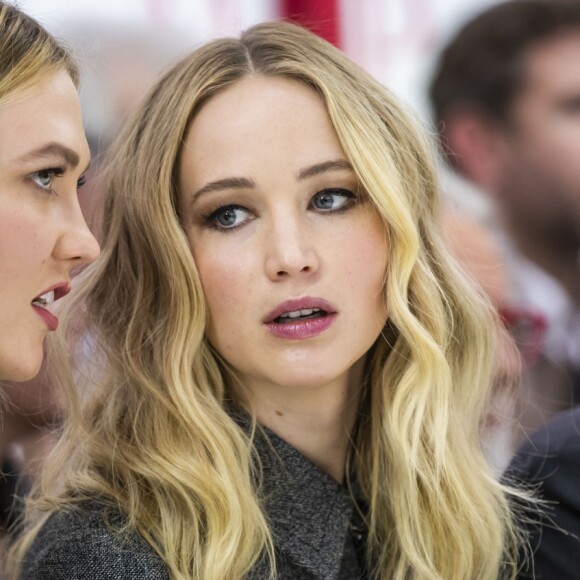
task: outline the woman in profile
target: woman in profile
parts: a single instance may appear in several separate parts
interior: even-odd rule
[[[89,161],[89,152],[84,133],[77,88],[80,74],[70,54],[38,23],[10,4],[0,1],[0,379],[2,390],[0,401],[0,537],[5,531],[15,514],[14,495],[27,487],[25,472],[30,465],[27,453],[14,457],[9,448],[26,441],[28,450],[42,449],[38,414],[34,425],[31,416],[40,409],[38,399],[19,383],[36,376],[43,359],[43,344],[46,336],[57,328],[58,322],[52,303],[68,294],[73,271],[95,259],[99,251],[97,243],[87,227],[80,209],[77,191],[84,181],[83,174]],[[19,385],[7,386],[3,381],[17,381]]]
[[[58,326],[58,320],[49,306],[70,291],[71,271],[95,259],[99,252],[97,243],[87,227],[79,206],[77,191],[84,181],[83,174],[89,162],[90,155],[84,132],[77,89],[79,78],[78,70],[70,54],[37,22],[6,2],[0,2],[0,346],[0,380],[24,381],[36,375],[42,362],[44,337]]]
[[[61,439],[29,504],[23,535],[11,554],[16,576],[29,580],[66,578],[238,580],[242,578],[314,579],[492,579],[515,576],[516,535],[504,487],[496,481],[482,454],[479,433],[490,393],[494,334],[492,309],[460,278],[439,237],[437,189],[428,144],[406,114],[386,90],[329,44],[297,26],[280,23],[256,25],[237,39],[214,40],[187,56],[159,81],[117,141],[111,156],[102,260],[87,272],[67,316],[69,341],[82,340],[73,371],[61,370],[70,408]]]

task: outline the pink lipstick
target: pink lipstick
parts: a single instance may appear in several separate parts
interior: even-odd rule
[[[33,304],[32,307],[36,312],[44,321],[50,331],[55,331],[58,327],[59,320],[51,313],[47,310],[42,307]]]
[[[319,335],[331,326],[337,315],[337,310],[327,301],[319,298],[306,297],[298,299],[289,300],[282,303],[273,310],[264,318],[263,322],[270,332],[278,338],[293,340],[312,338]]]
[[[34,298],[31,304],[36,313],[42,318],[50,331],[57,330],[59,319],[45,308],[70,292],[70,286],[68,283],[64,282],[52,286]]]

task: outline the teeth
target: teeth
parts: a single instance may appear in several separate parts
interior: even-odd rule
[[[51,304],[54,302],[54,290],[40,296],[32,302],[44,307]]]
[[[311,309],[304,309],[285,313],[281,315],[280,314],[280,318],[297,318],[301,316],[308,316],[315,312],[319,312],[321,310],[318,308],[313,308]]]

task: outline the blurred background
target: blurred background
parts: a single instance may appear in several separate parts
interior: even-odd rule
[[[75,49],[88,70],[83,92],[88,124],[95,127],[108,122],[116,112],[112,98],[129,98],[118,94],[120,77],[137,92],[155,75],[154,69],[172,60],[183,51],[216,36],[233,35],[260,21],[291,17],[313,25],[325,37],[344,50],[346,54],[407,101],[426,118],[429,111],[425,95],[425,86],[438,48],[468,18],[499,0],[122,0],[20,0],[19,5]],[[107,94],[110,85],[96,85],[90,80],[96,75],[109,75],[115,95]],[[124,68],[127,60],[134,68]]]

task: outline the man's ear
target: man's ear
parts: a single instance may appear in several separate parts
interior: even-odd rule
[[[452,166],[465,177],[487,193],[493,194],[497,192],[505,159],[505,136],[499,124],[488,115],[471,107],[464,107],[456,110],[447,115],[441,130],[441,138],[448,158]]]

